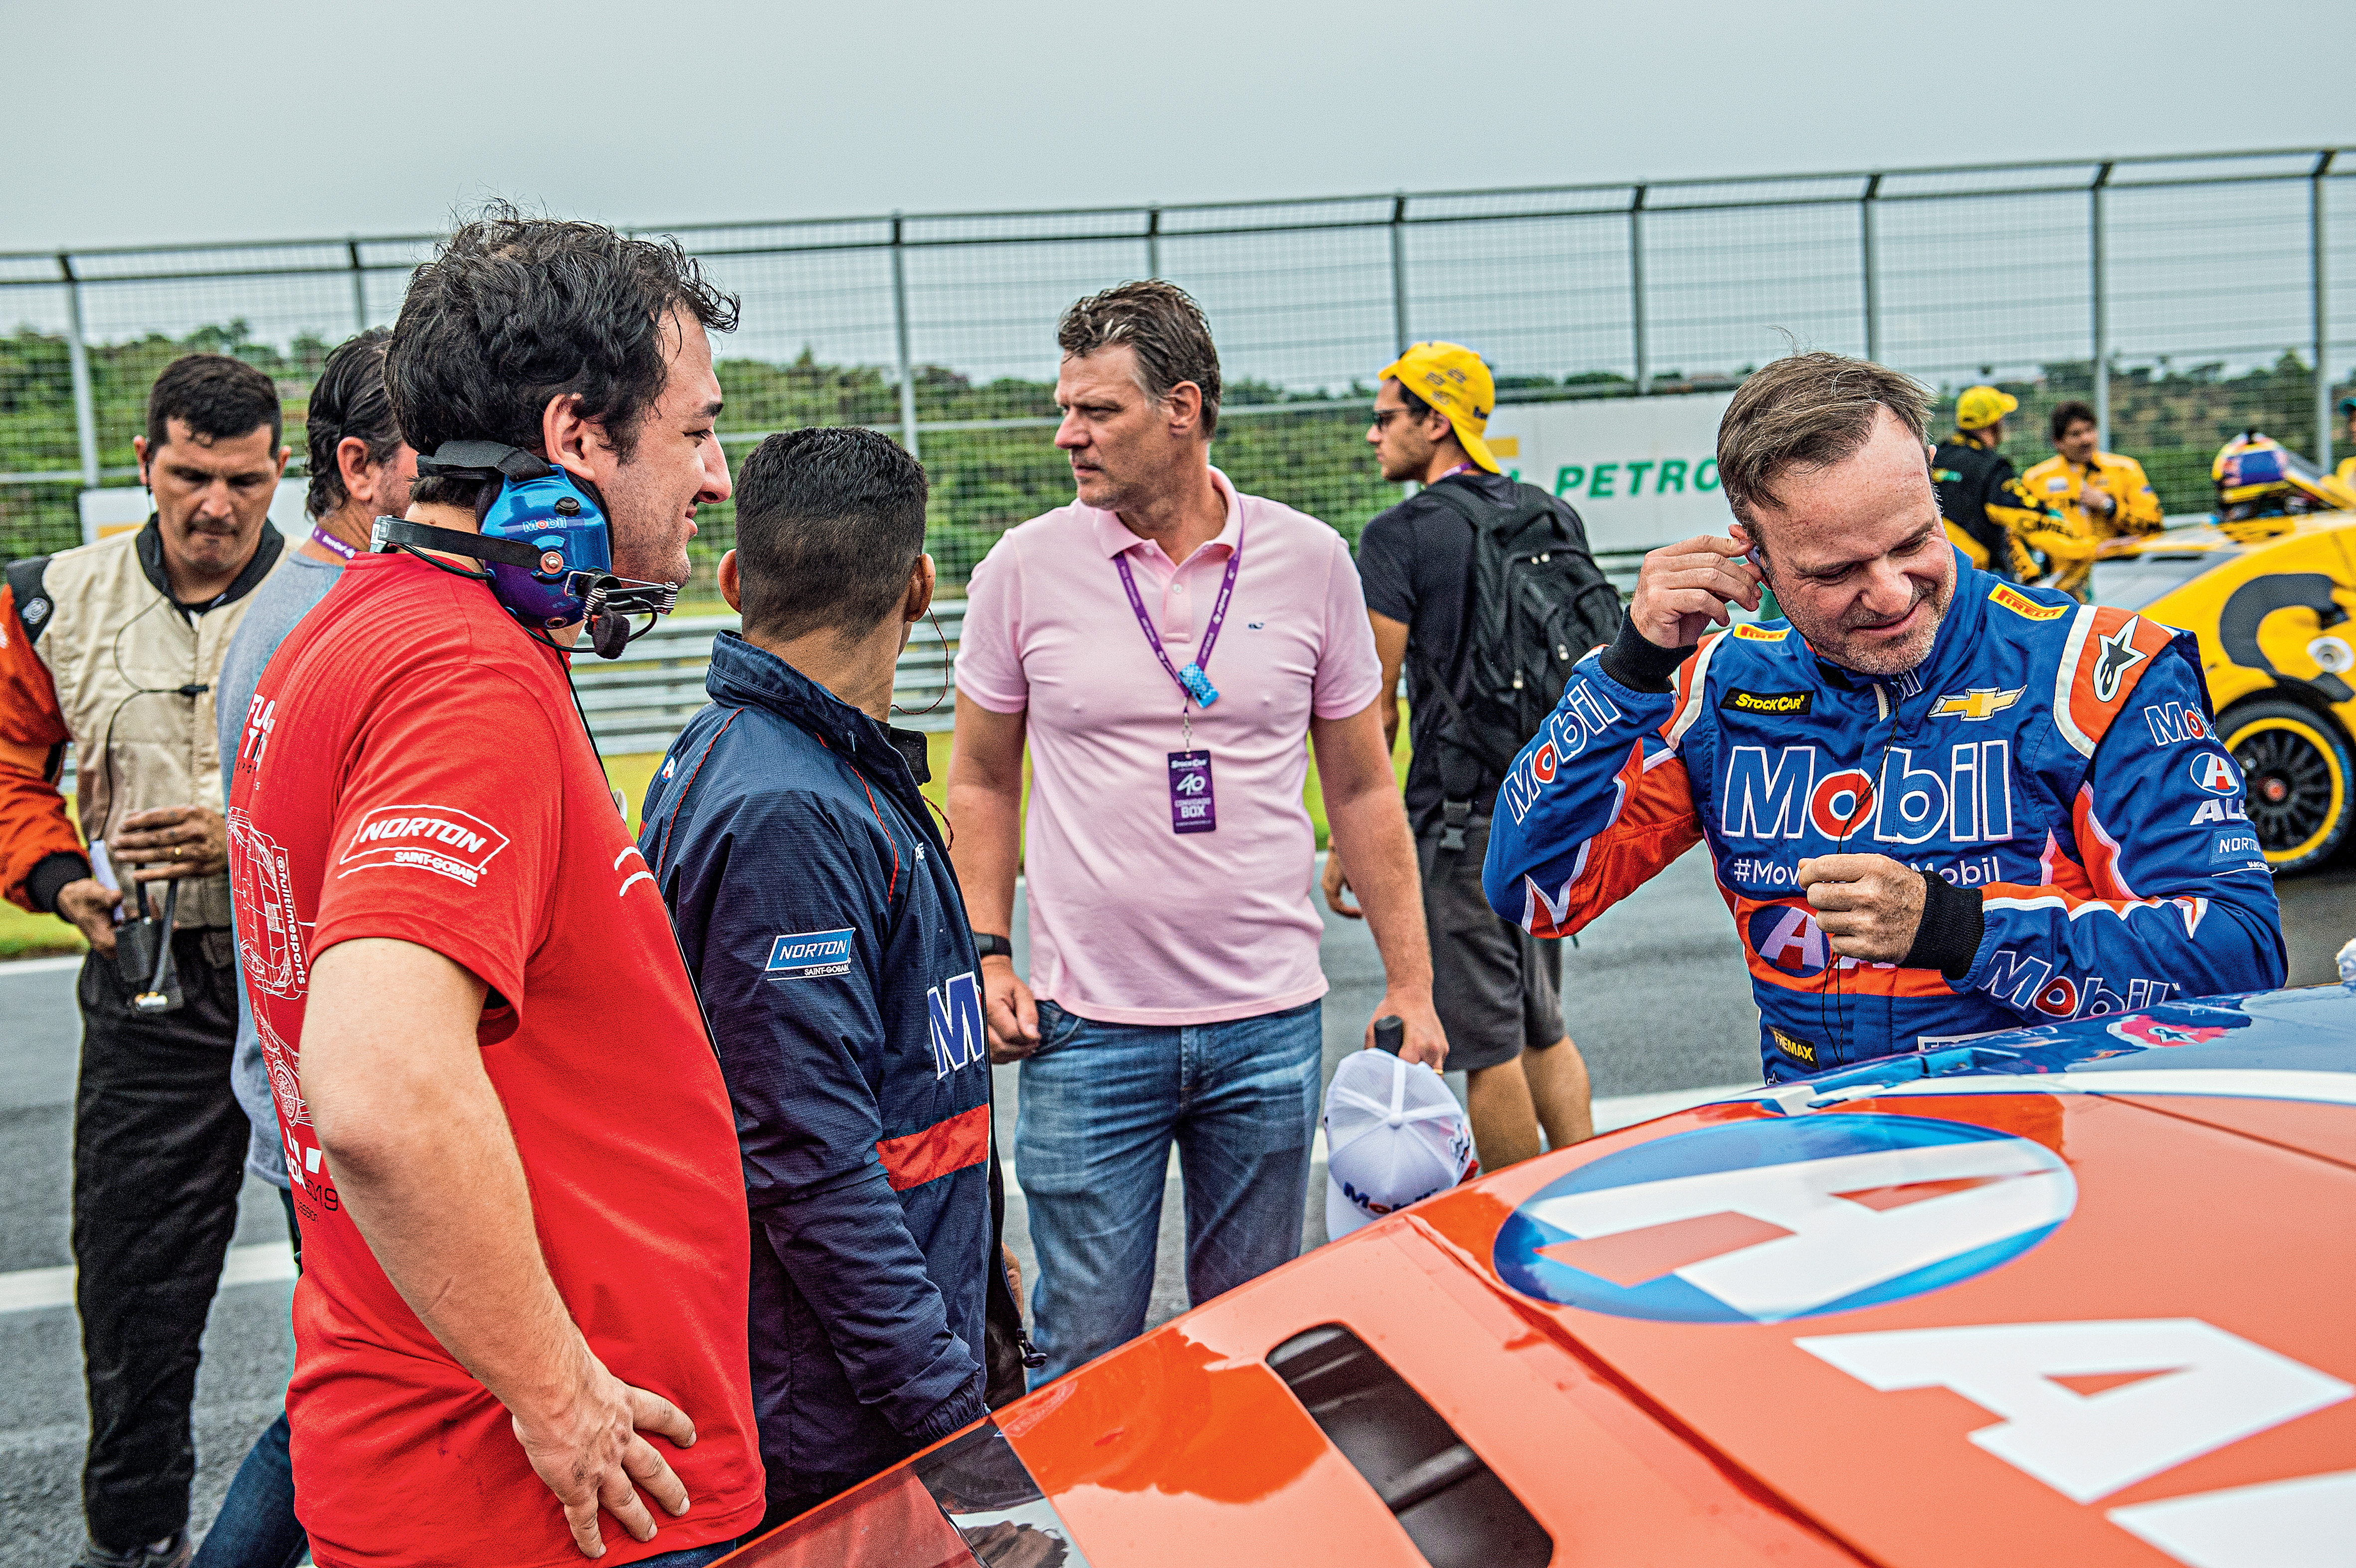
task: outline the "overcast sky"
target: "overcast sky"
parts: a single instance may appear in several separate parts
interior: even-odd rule
[[[9,81],[0,98],[0,250],[437,230],[455,209],[495,193],[553,212],[635,225],[926,210],[1134,203],[2301,145],[2356,139],[2346,88],[2356,61],[2356,5],[2342,0],[2142,1],[2006,6],[1675,0],[1632,5],[1189,0],[1156,6],[1074,3],[785,5],[751,0],[524,5],[429,0],[354,6],[219,0],[206,5],[0,0]],[[1975,43],[1969,15],[1997,18]]]

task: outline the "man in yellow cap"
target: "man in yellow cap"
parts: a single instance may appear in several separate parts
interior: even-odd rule
[[[2023,530],[2025,542],[2045,555],[2052,574],[2045,585],[2083,599],[2095,550],[2104,539],[2153,532],[2163,525],[2162,509],[2144,470],[2134,458],[2097,450],[2098,426],[2093,408],[2082,402],[2069,400],[2053,408],[2049,429],[2056,455],[2032,467],[2022,478],[2023,487],[2050,517]]]
[[[1379,704],[1387,736],[1396,746],[1401,668],[1410,682],[1412,757],[1404,790],[1414,832],[1434,970],[1434,1004],[1451,1040],[1450,1068],[1468,1070],[1467,1103],[1481,1161],[1491,1170],[1539,1153],[1539,1129],[1558,1148],[1591,1133],[1588,1071],[1563,1023],[1559,942],[1534,937],[1489,910],[1479,882],[1494,803],[1506,767],[1559,694],[1571,660],[1618,633],[1619,598],[1591,562],[1581,521],[1569,504],[1504,476],[1483,435],[1494,401],[1493,374],[1475,352],[1451,343],[1418,343],[1382,372],[1368,438],[1387,481],[1418,483],[1419,493],[1372,520],[1361,537],[1358,564],[1383,674]],[[1559,613],[1550,632],[1503,612],[1479,568],[1510,559]],[[1355,918],[1343,857],[1329,854],[1323,885],[1330,908]],[[1483,695],[1521,685],[1536,701],[1526,720]],[[1556,645],[1569,650],[1569,660],[1549,662]]]
[[[1932,466],[1935,493],[1948,538],[1976,566],[2015,581],[2033,574],[2033,562],[2018,540],[2020,533],[2043,522],[2043,513],[2023,488],[2012,462],[1999,451],[2006,417],[2019,408],[2018,399],[1991,385],[1966,388],[1956,402],[1956,431],[1935,447]]]

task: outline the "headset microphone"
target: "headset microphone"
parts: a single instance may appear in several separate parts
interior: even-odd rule
[[[604,659],[618,658],[631,639],[630,616],[668,614],[675,607],[680,585],[624,578],[613,574],[608,521],[595,486],[527,451],[491,441],[455,441],[416,460],[419,478],[474,478],[480,484],[475,505],[481,532],[471,533],[388,517],[374,520],[370,547],[373,553],[433,551],[480,560],[495,597],[526,629],[544,637],[545,630],[587,621],[594,650]]]

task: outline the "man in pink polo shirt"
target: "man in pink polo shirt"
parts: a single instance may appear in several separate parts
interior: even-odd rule
[[[1077,301],[1059,323],[1061,429],[1079,499],[1008,531],[973,574],[956,672],[959,698],[948,791],[954,860],[980,943],[993,1059],[1023,1061],[1016,1155],[1039,1263],[1033,1306],[1051,1379],[1139,1334],[1149,1303],[1168,1151],[1176,1139],[1186,1194],[1188,1294],[1199,1304],[1292,1257],[1298,1249],[1319,1095],[1323,1030],[1312,824],[1301,801],[1309,741],[1314,745],[1333,840],[1345,854],[1388,976],[1381,1014],[1405,1020],[1405,1057],[1441,1067],[1448,1045],[1431,1003],[1431,971],[1414,853],[1378,717],[1379,666],[1348,545],[1327,525],[1280,503],[1241,494],[1207,461],[1221,390],[1218,360],[1201,310],[1173,285],[1144,281]],[[1028,866],[1031,987],[1015,978],[1008,940],[1018,858]],[[1027,822],[1021,807],[1026,738],[1033,768]]]

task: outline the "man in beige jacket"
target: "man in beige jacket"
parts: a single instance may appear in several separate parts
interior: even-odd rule
[[[22,907],[70,918],[91,942],[77,992],[85,1024],[75,1114],[72,1239],[91,1426],[83,1476],[87,1568],[173,1568],[186,1561],[193,1453],[189,1421],[202,1330],[235,1220],[249,1127],[230,1088],[237,987],[212,684],[250,595],[280,564],[284,543],[266,517],[287,458],[277,388],[259,370],[220,355],[190,355],[169,365],[152,388],[145,435],[134,443],[155,510],[143,530],[8,565],[0,596],[0,889]],[[117,914],[164,913],[170,889],[171,935],[126,969],[141,944],[118,939]],[[66,744],[74,746],[79,838],[56,786]],[[125,910],[123,877],[141,885]]]

